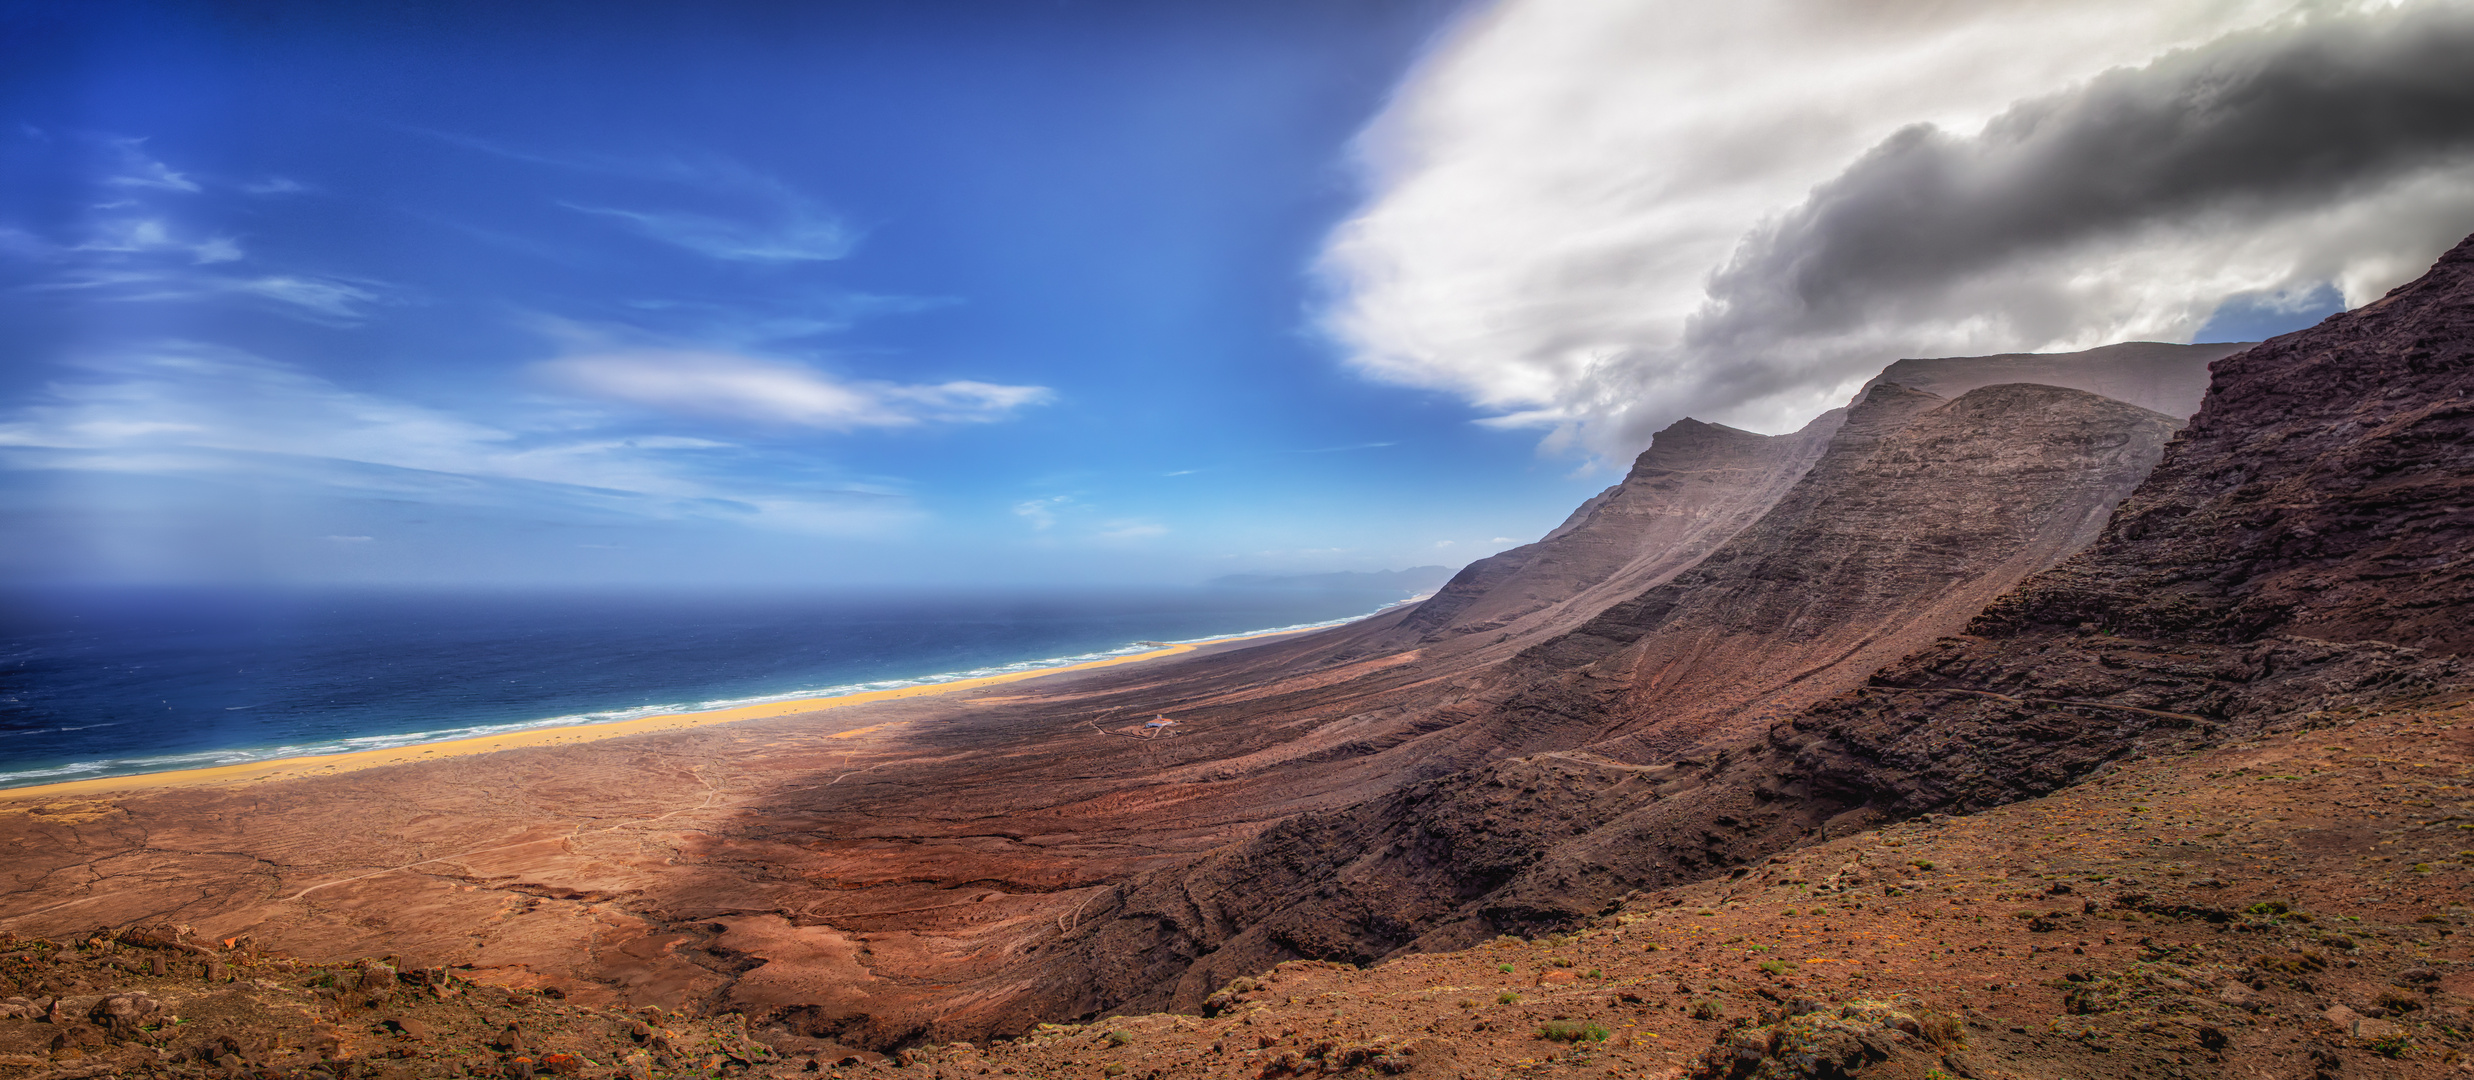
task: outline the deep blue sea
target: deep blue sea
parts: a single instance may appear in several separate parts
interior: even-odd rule
[[[905,686],[1067,664],[1144,650],[1135,641],[1183,641],[1347,621],[1404,599],[1404,594],[1270,589],[1202,589],[1070,594],[665,595],[372,591],[275,592],[184,589],[0,591],[0,787],[388,747],[534,727],[611,721],[792,698]]]

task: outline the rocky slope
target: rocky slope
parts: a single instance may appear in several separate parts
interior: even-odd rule
[[[156,923],[43,938],[0,934],[0,1075],[46,1080],[134,1077],[412,1080],[455,1076],[966,1078],[984,1076],[1171,1078],[1346,1075],[1488,1080],[1566,1069],[1673,1080],[1812,1075],[1970,1078],[2392,1077],[2445,1075],[2474,1048],[2474,855],[2457,849],[2474,802],[2474,744],[2451,736],[2474,724],[2474,705],[2443,700],[2414,708],[2344,711],[2304,737],[2245,740],[2197,753],[2118,762],[2087,784],[1971,816],[1925,818],[1798,848],[1723,876],[1624,897],[1602,914],[1534,938],[1500,937],[1463,951],[1402,956],[1371,967],[1294,960],[1217,986],[1199,1010],[1036,1026],[1020,1038],[912,1045],[888,1057],[805,1037],[778,1017],[616,1009],[556,991],[513,990],[375,957],[318,964]]]
[[[2459,850],[2474,800],[2474,744],[2461,738],[2474,712],[2459,700],[2338,713],[2313,732],[2118,762],[2086,784],[1968,816],[1931,815],[1749,861],[1732,873],[1617,898],[1601,911],[1532,937],[1500,936],[1458,951],[1399,955],[1370,966],[1294,960],[1217,985],[1198,1009],[1043,1027],[1020,1041],[923,1047],[907,1056],[920,1076],[971,1076],[983,1068],[1042,1077],[1122,1072],[1129,1079],[1340,1075],[1493,1078],[1556,1072],[1696,1080],[1829,1076],[2011,1078],[2390,1077],[2457,1075],[2474,1046],[2474,852]]]
[[[1193,865],[1139,881],[1078,940],[1067,964],[1084,970],[1055,984],[1082,987],[1089,997],[1051,1007],[1067,1013],[1126,1004],[1191,1006],[1220,981],[1297,956],[1368,961],[1467,920],[1466,934],[1550,924],[1572,909],[1472,916],[1552,846],[1699,779],[1700,769],[1672,764],[1679,750],[1741,732],[1767,708],[1804,704],[1860,683],[1874,667],[1963,624],[1992,597],[2084,544],[2154,464],[2175,425],[2171,418],[2080,391],[2017,384],[1980,387],[1955,401],[1883,383],[1852,407],[1817,463],[1760,519],[1685,572],[1463,684],[1477,687],[1424,742],[1599,748],[1509,761],[1428,780],[1340,812],[1302,816]]]
[[[2180,419],[2198,412],[2209,383],[2209,365],[2218,359],[2247,349],[2258,343],[2177,344],[2141,341],[2121,343],[2075,353],[2009,354],[1975,357],[1901,359],[1893,363],[1864,388],[1888,381],[1952,398],[1982,386],[2004,383],[2029,383],[2079,389]]]
[[[1687,418],[1657,433],[1622,481],[1589,500],[1541,540],[1473,562],[1401,621],[1398,633],[1380,644],[1406,647],[1474,633],[1526,638],[1557,620],[1524,618],[1557,607],[1593,611],[1673,577],[1766,512],[1809,469],[1845,416],[1837,409],[1788,436],[1765,436]]]
[[[1158,924],[1186,918],[1207,925],[1232,897],[1247,897],[1239,967],[1282,953],[1365,961],[1402,948],[1443,948],[1587,917],[1624,892],[1705,877],[1810,841],[1933,810],[1978,810],[2058,790],[2112,761],[2323,723],[2338,711],[2447,690],[2474,678],[2459,656],[2469,643],[2467,485],[2474,482],[2474,239],[2380,302],[2221,361],[2203,409],[2091,547],[2005,596],[1968,627],[1881,670],[1866,686],[1818,703],[1753,739],[1702,759],[1644,766],[1579,752],[1504,763],[1429,782],[1344,812],[1295,818],[1197,868],[1192,882],[1154,882],[1135,913]],[[1186,1004],[1221,964],[1209,959],[1168,1000]]]
[[[1530,651],[1515,668],[1543,675],[1506,702],[1505,709],[1587,710],[1603,717],[1604,730],[1635,745],[1620,754],[1638,760],[1670,757],[1758,729],[1765,721],[1855,684],[1874,669],[1961,625],[1995,596],[2092,541],[2115,505],[2152,469],[2175,425],[2171,418],[2080,391],[2020,384],[1981,386],[1952,401],[1894,383],[1879,383],[1856,406],[1824,457],[1771,511],[1696,566]]]
[[[1593,497],[1544,538],[1472,563],[1432,598],[1383,628],[1348,639],[1347,656],[1418,647],[1485,662],[1570,630],[1608,608],[1664,584],[1769,512],[1818,460],[1845,419],[1845,410],[1832,410],[1789,436],[1764,436],[1687,418],[1658,433],[1622,482]],[[1899,360],[1855,396],[1861,402],[1874,387],[1887,382],[1950,399],[1982,387],[2014,382],[2080,390],[2181,419],[2195,411],[2208,383],[2207,364],[2247,346],[2240,344],[2184,345],[2136,341],[2081,352]]]

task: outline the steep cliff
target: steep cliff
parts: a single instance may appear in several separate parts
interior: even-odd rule
[[[1586,614],[1660,583],[1688,567],[1767,511],[1811,467],[1844,416],[1835,410],[1788,436],[1765,436],[1686,418],[1657,433],[1623,480],[1582,505],[1563,524],[1539,540],[1472,563],[1400,623],[1400,633],[1386,643],[1414,646],[1461,635],[1490,634],[1525,637],[1555,628],[1554,618],[1522,618],[1557,608]]]
[[[2079,389],[2184,420],[2199,410],[2209,383],[2209,366],[2213,361],[2251,347],[2254,343],[2177,344],[2141,341],[2120,343],[2073,353],[1996,354],[1991,356],[1900,359],[1867,384],[1894,383],[1953,398],[1979,387],[2004,383],[2029,383]]]
[[[1878,384],[1850,409],[1817,462],[1768,512],[1689,569],[1524,652],[1501,670],[1470,681],[1486,684],[1482,705],[1456,704],[1454,721],[1426,738],[1508,744],[1517,738],[1599,750],[1506,761],[1411,785],[1342,812],[1301,816],[1190,867],[1147,878],[1082,944],[1098,998],[1188,1004],[1226,978],[1298,956],[1370,960],[1499,906],[1495,893],[1521,884],[1543,855],[1698,781],[1700,766],[1670,763],[1678,750],[1736,731],[1763,707],[1783,709],[1859,684],[1874,667],[1963,624],[1991,598],[2082,546],[2154,464],[2176,425],[2172,418],[2077,390],[2021,385],[1982,386],[1953,401],[1894,384]],[[1529,916],[1502,912],[1475,917],[1485,927],[1524,927],[1570,914],[1560,905]],[[1191,954],[1189,971],[1159,960]]]
[[[1543,673],[1546,702],[1597,679],[1616,689],[1603,704],[1612,729],[1636,745],[1614,752],[1633,758],[1676,753],[1700,742],[1756,731],[1760,722],[1857,684],[1872,670],[1963,624],[1992,598],[2092,541],[2113,508],[2153,467],[2176,424],[2168,417],[2081,391],[2034,385],[1991,385],[1972,390],[1952,402],[1889,382],[1867,391],[1819,464],[1763,518],[1690,570],[1603,613],[1522,659]],[[1534,689],[1506,706],[1520,709],[1542,700]]]
[[[1642,766],[1583,752],[1508,761],[1418,785],[1343,812],[1298,817],[1199,866],[1173,896],[1250,898],[1232,949],[1246,964],[1285,954],[1366,959],[1397,949],[1461,946],[1497,931],[1556,925],[1589,914],[1625,892],[1714,874],[1808,840],[1927,810],[1974,810],[2053,791],[2123,758],[2306,725],[2389,703],[2464,692],[2474,674],[2463,660],[2474,619],[2474,517],[2467,510],[2474,459],[2474,243],[2469,239],[2419,280],[2366,307],[2221,361],[2202,409],[2091,547],[1998,600],[1966,629],[1898,660],[1868,681],[1710,756]],[[1212,956],[1172,996],[1180,1002],[1236,963]],[[1176,917],[1157,882],[1135,898],[1155,921]]]

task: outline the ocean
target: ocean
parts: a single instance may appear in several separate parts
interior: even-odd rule
[[[1060,594],[1034,592],[798,595],[335,591],[295,592],[133,588],[0,592],[0,788],[391,747],[538,727],[580,724],[938,682],[1068,664],[1144,651],[1141,641],[1178,642],[1350,621],[1405,599],[1403,592],[1211,588]]]

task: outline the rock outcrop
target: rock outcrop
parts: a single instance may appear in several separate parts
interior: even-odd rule
[[[2030,385],[1981,386],[1954,401],[1894,384],[1878,384],[1849,410],[1818,461],[1763,517],[1682,573],[1526,651],[1498,671],[1464,680],[1487,693],[1428,739],[1506,745],[1522,741],[1596,750],[1509,760],[1417,783],[1347,810],[1295,817],[1195,865],[1144,879],[1079,945],[1097,1004],[1113,999],[1189,1007],[1219,981],[1295,957],[1369,961],[1455,926],[1426,945],[1460,944],[1467,935],[1548,925],[1572,913],[1560,903],[1515,913],[1496,902],[1549,852],[1703,780],[1703,766],[1674,764],[1679,751],[1739,729],[1738,719],[1813,701],[1860,683],[1873,668],[1962,625],[1993,597],[2085,544],[2154,464],[2177,424],[2169,417],[2081,391]],[[1171,989],[1153,981],[1179,953],[1196,958]],[[1687,873],[1723,863],[1720,854],[1693,854],[1672,869]],[[1138,971],[1119,958],[1144,957]]]
[[[1344,811],[1296,817],[1185,872],[1156,878],[1131,892],[1120,924],[1099,932],[1084,960],[1104,969],[1109,949],[1195,950],[1202,958],[1173,992],[1134,997],[1183,1005],[1216,977],[1288,955],[1366,961],[1395,951],[1462,947],[1496,933],[1569,924],[1630,891],[1708,876],[1810,840],[1934,810],[1970,811],[2054,791],[2122,758],[2308,723],[2314,714],[2448,691],[2474,680],[2463,656],[2474,621],[2474,499],[2474,238],[2381,301],[2220,361],[2203,408],[2089,548],[2000,598],[1967,626],[1752,738],[1702,757],[1645,765],[1582,752],[1503,762],[1426,782]],[[1583,670],[1637,644],[1610,630],[1532,651],[1542,670],[1577,660]],[[1647,596],[1593,624],[1656,625]],[[1578,715],[1619,696],[1566,688],[1561,710]],[[1915,392],[1883,385],[1867,397],[1887,405]],[[1804,483],[1828,484],[1826,459]]]
[[[1869,672],[1962,625],[1992,598],[2092,541],[2115,506],[2153,467],[2177,424],[2166,416],[2077,390],[2014,383],[1975,388],[1953,401],[1892,383],[1879,383],[1855,406],[1823,458],[1768,514],[1691,569],[1596,616],[1573,631],[1531,650],[1516,667],[1537,673],[1506,709],[1588,710],[1604,716],[1604,729],[1636,745],[1608,752],[1635,759],[1684,753],[1697,744],[1755,732],[1764,722],[1861,682]]]
[[[1592,498],[1542,539],[1472,563],[1401,621],[1398,634],[1383,643],[1412,647],[1462,635],[1483,634],[1526,639],[1558,628],[1550,608],[1590,613],[1661,583],[1690,566],[1765,513],[1811,467],[1843,419],[1845,410],[1834,410],[1791,435],[1767,436],[1686,418],[1657,433],[1623,480]]]
[[[2183,420],[2198,412],[2209,384],[2209,366],[2218,359],[2252,347],[2255,343],[2175,344],[2137,340],[2071,353],[2027,353],[1969,357],[1900,359],[1886,368],[1864,388],[1886,381],[1953,398],[1979,387],[2004,383],[2030,383],[2083,390]]]

